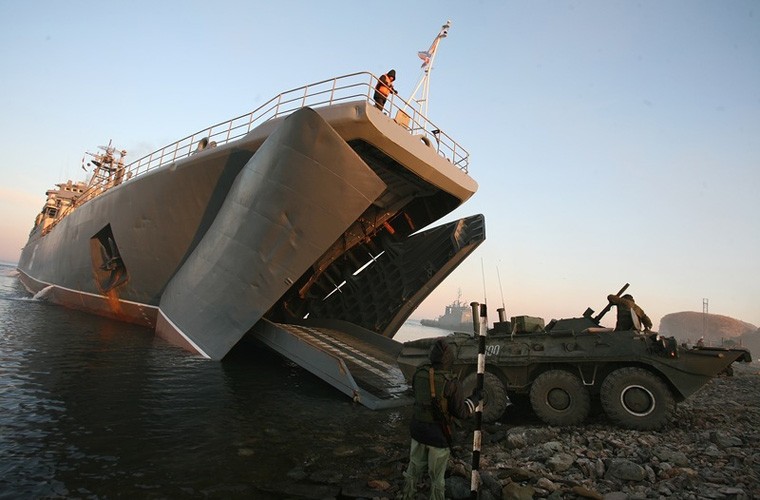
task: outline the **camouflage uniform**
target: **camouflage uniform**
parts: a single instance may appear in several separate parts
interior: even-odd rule
[[[405,480],[403,499],[416,499],[416,485],[426,469],[431,479],[430,499],[443,500],[445,487],[445,473],[450,453],[450,449],[441,424],[434,416],[430,387],[429,371],[432,366],[436,397],[440,402],[448,425],[451,417],[466,418],[472,414],[477,403],[463,397],[461,384],[454,374],[449,371],[454,360],[454,353],[444,340],[440,339],[434,345],[430,354],[431,363],[418,368],[412,380],[412,385],[415,398],[414,413],[410,426],[411,444],[409,464],[404,474]]]

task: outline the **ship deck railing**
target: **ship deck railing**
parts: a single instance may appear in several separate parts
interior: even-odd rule
[[[207,147],[220,146],[242,138],[259,125],[275,118],[286,116],[304,107],[321,108],[353,101],[366,101],[374,105],[375,88],[379,80],[376,76],[368,72],[358,72],[318,82],[283,92],[248,113],[208,127],[157,150],[134,161],[91,184],[72,205],[61,210],[55,220],[44,229],[42,233],[47,233],[63,218],[79,206],[121,183],[129,181],[142,174],[190,156]],[[420,105],[415,101],[407,101],[391,92],[383,109],[412,135],[423,137],[438,153],[464,172],[468,174],[469,154],[466,150],[434,124],[420,110]]]

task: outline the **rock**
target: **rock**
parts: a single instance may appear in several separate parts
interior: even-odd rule
[[[511,482],[502,487],[502,500],[532,500],[535,492],[534,488],[530,486],[523,486],[513,482]]]
[[[368,481],[367,486],[374,490],[384,491],[389,490],[391,486],[389,482],[384,480],[375,480],[377,479]]]
[[[603,496],[597,492],[589,489],[582,486],[575,486],[571,488],[571,492],[581,497],[586,498],[590,498],[596,500],[603,500]]]
[[[304,479],[308,477],[308,475],[305,470],[301,467],[297,467],[287,472],[286,476],[290,479],[294,481],[299,481]]]
[[[487,490],[480,493],[480,495],[479,500],[500,500],[501,498],[501,493],[497,494],[499,495],[495,495],[490,491]]]
[[[651,466],[647,464],[644,467],[646,473],[647,481],[650,483],[655,483],[656,481],[656,474]]]
[[[685,476],[690,477],[697,477],[698,475],[697,471],[691,468],[685,467],[679,469],[679,473]]]
[[[556,491],[560,488],[558,485],[547,478],[542,477],[536,481],[536,487],[552,492]]]
[[[734,496],[739,497],[745,497],[747,496],[743,489],[734,487],[723,487],[718,490],[718,492],[724,495]]]
[[[596,451],[600,451],[604,450],[604,446],[603,442],[599,439],[595,437],[593,437],[588,439],[588,445],[587,445],[590,450]]]
[[[607,493],[602,496],[603,500],[628,500],[628,494],[625,493],[620,491],[617,491],[613,492]]]
[[[562,452],[564,448],[563,444],[561,442],[555,441],[551,441],[543,444],[543,448],[548,451],[555,453]]]
[[[605,474],[605,468],[604,463],[601,459],[597,459],[595,463],[595,469],[596,477],[602,478]]]
[[[724,449],[738,446],[742,446],[743,442],[740,438],[733,436],[727,432],[723,431],[715,431],[710,434],[710,441],[716,444],[719,448]]]
[[[667,462],[680,467],[687,466],[689,462],[688,458],[684,452],[679,450],[673,450],[667,447],[658,447],[654,449],[654,454],[661,462]]]
[[[509,478],[513,481],[524,481],[532,479],[536,477],[535,473],[524,468],[510,468],[512,469],[507,469],[502,472],[499,477],[504,478]]]
[[[359,454],[363,451],[360,447],[350,446],[342,446],[333,450],[333,455],[337,457],[345,457],[354,456]]]
[[[483,442],[489,444],[494,444],[498,443],[502,441],[506,438],[506,430],[500,429],[494,432],[490,432],[484,436]]]
[[[508,433],[506,437],[506,442],[508,447],[515,449],[524,448],[527,444],[527,437],[522,433]]]
[[[492,474],[486,471],[481,471],[481,500],[485,500],[482,495],[488,492],[493,498],[501,498],[501,492],[502,486],[500,481]]]
[[[724,454],[723,452],[719,450],[717,446],[713,444],[707,446],[704,451],[704,454],[709,457],[716,458],[722,457]]]
[[[605,479],[614,478],[625,481],[643,481],[647,476],[645,469],[639,465],[627,459],[612,459],[606,464],[607,470],[605,475]]]
[[[445,494],[446,498],[457,500],[469,499],[471,496],[471,483],[464,478],[457,476],[451,476],[445,479]]]
[[[449,463],[448,471],[450,474],[468,479],[471,477],[471,467],[466,465],[461,461],[453,461]]]
[[[575,460],[575,457],[566,453],[557,453],[547,460],[546,464],[548,468],[554,472],[563,472],[568,470],[573,464]]]

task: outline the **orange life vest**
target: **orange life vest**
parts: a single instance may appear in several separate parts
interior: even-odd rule
[[[379,92],[385,97],[387,98],[391,91],[392,83],[390,83],[390,78],[385,74],[379,78],[379,82],[376,87]]]

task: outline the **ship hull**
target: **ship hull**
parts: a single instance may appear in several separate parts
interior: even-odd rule
[[[318,112],[305,108],[283,119],[272,119],[239,140],[166,165],[114,187],[78,207],[45,233],[35,229],[23,251],[18,266],[20,279],[29,290],[57,304],[153,328],[170,342],[212,359],[222,359],[259,320],[292,321],[308,318],[345,320],[390,338],[413,310],[448,273],[485,238],[482,216],[451,223],[446,230],[411,234],[448,213],[472,195],[477,187],[472,179],[408,134],[400,133],[398,125],[363,102],[330,107]],[[383,253],[382,264],[401,270],[412,260],[431,253],[442,237],[451,241],[443,257],[429,257],[428,269],[406,269],[407,278],[382,285],[362,282],[373,273],[352,274]]]
[[[423,326],[438,328],[439,329],[450,330],[454,332],[472,333],[474,329],[474,326],[472,322],[463,322],[457,323],[443,322],[436,320],[421,319],[419,323]]]

